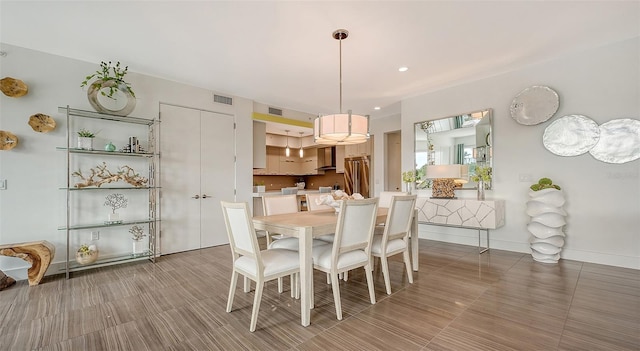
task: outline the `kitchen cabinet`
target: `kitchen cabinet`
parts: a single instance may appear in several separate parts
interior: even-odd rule
[[[367,140],[367,142],[358,144],[346,145],[344,147],[345,153],[345,157],[352,157],[369,156],[371,153],[371,144],[370,140]]]
[[[266,169],[266,123],[263,122],[253,121],[253,169]]]
[[[340,146],[336,146],[335,159],[336,157],[336,173],[344,173],[345,171],[344,158],[345,160],[345,147],[346,146],[342,145]]]
[[[317,149],[313,148],[304,150],[304,157],[301,161],[300,169],[301,175],[314,175],[318,174],[317,167],[318,169],[318,162]]]

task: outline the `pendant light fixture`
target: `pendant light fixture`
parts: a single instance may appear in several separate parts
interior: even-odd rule
[[[286,134],[287,132],[286,141],[285,156],[288,157],[290,156],[290,149],[288,143],[288,138],[289,130],[285,130]]]
[[[340,97],[340,109],[338,114],[326,115],[319,115],[314,121],[314,141],[318,144],[333,145],[356,144],[366,142],[369,137],[369,117],[365,116],[352,114],[350,109],[346,114],[342,112],[342,41],[348,37],[349,32],[344,29],[339,29],[333,32],[333,38],[339,41],[339,47],[340,65],[339,69]]]
[[[299,132],[300,136],[300,142],[299,157],[302,158],[304,157],[304,152],[302,146],[302,140],[304,132]]]

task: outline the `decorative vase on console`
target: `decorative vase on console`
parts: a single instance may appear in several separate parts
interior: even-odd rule
[[[486,183],[491,181],[492,171],[491,167],[485,166],[479,166],[475,168],[475,173],[470,177],[471,181],[477,182],[477,200],[485,200],[485,193]]]
[[[532,218],[526,229],[534,236],[530,241],[533,260],[544,263],[557,263],[560,257],[560,253],[565,243],[565,236],[563,229],[566,223],[565,218],[567,214],[562,207],[565,202],[565,197],[561,189],[558,185],[554,185],[549,178],[543,178],[536,184],[532,185],[529,193],[530,199],[527,203],[526,213]]]
[[[405,185],[405,190],[408,194],[412,194],[414,185],[416,180],[415,173],[415,171],[407,171],[402,173],[402,180]]]

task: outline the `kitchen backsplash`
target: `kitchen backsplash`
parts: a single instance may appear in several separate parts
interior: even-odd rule
[[[271,176],[267,175],[254,175],[253,178],[254,185],[265,185],[266,191],[279,190],[284,187],[293,187],[302,178],[306,184],[306,189],[316,190],[321,186],[328,186],[333,187],[333,185],[337,183],[340,187],[340,189],[344,189],[344,174],[340,173],[336,174],[334,170],[327,170],[324,175],[310,175],[301,177],[299,176],[289,176],[275,175]]]

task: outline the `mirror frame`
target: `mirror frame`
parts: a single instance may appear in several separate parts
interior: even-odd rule
[[[436,160],[429,160],[429,156],[435,158],[435,154],[429,154],[430,150],[433,151],[433,144],[430,143],[428,128],[436,129],[434,134],[449,132],[453,130],[460,130],[468,128],[473,128],[473,133],[465,135],[466,137],[475,136],[475,143],[472,150],[473,155],[470,155],[468,163],[463,160],[463,164],[469,164],[469,177],[475,174],[475,167],[480,166],[487,166],[491,167],[493,172],[493,135],[492,131],[493,125],[493,111],[491,107],[466,113],[429,120],[422,121],[414,123],[414,168],[416,176],[416,189],[424,189],[431,188],[431,181],[427,179],[423,179],[425,172],[424,167],[430,164],[445,164],[443,163],[435,163]],[[429,144],[427,159],[426,163],[418,165],[419,153],[424,153],[424,146],[419,146],[421,139],[424,143],[424,137],[419,138],[418,132],[427,134],[427,141]],[[455,190],[473,190],[477,189],[477,184],[469,179],[467,183]],[[469,126],[464,125],[470,121],[479,119],[472,116],[481,114],[479,121]],[[492,181],[485,183],[485,189],[489,190],[492,189]],[[456,128],[456,121],[460,126]]]

